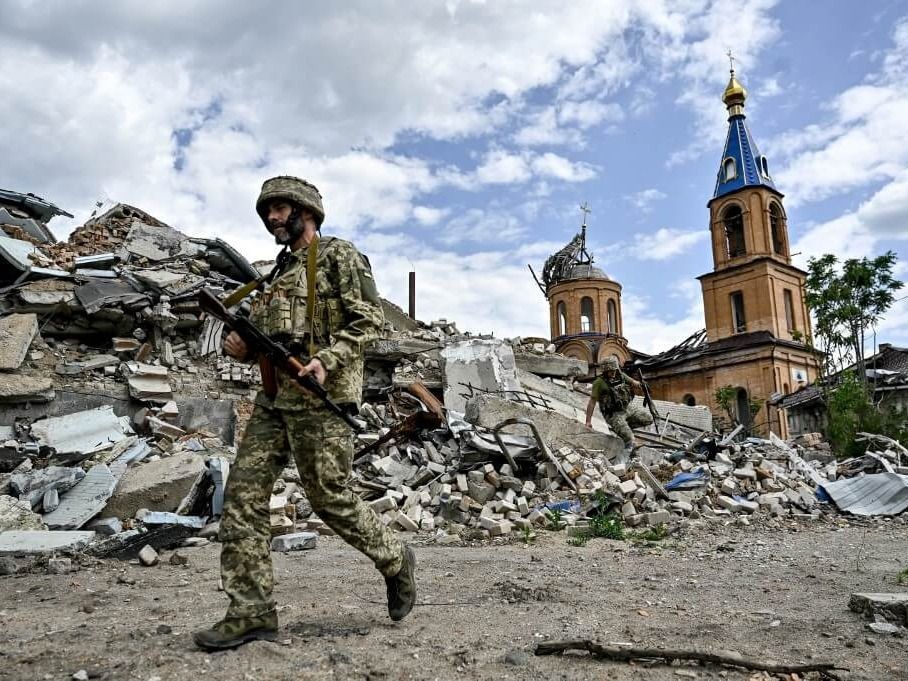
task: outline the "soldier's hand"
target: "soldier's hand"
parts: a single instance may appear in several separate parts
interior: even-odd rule
[[[319,384],[324,384],[326,377],[326,369],[320,360],[316,358],[312,358],[300,371],[298,375],[300,377],[304,377],[311,374]]]
[[[241,361],[246,359],[248,352],[248,347],[240,335],[233,331],[231,331],[225,339],[223,344],[224,350],[229,356]]]

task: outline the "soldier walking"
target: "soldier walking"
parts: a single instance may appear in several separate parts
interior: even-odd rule
[[[396,621],[403,619],[416,603],[415,555],[347,485],[352,469],[353,443],[348,426],[291,378],[260,359],[263,383],[228,479],[220,530],[222,582],[230,601],[226,616],[211,628],[194,633],[195,643],[206,650],[232,648],[254,639],[274,639],[279,625],[272,595],[273,577],[270,553],[269,502],[274,482],[292,455],[312,509],[338,536],[370,558],[386,580],[389,617]],[[355,412],[361,400],[364,345],[379,336],[384,322],[378,292],[367,260],[346,240],[320,236],[319,230],[325,216],[321,196],[315,186],[297,177],[281,176],[266,180],[256,204],[257,212],[277,243],[289,249],[268,286],[252,305],[252,321],[267,334],[309,359],[300,375],[310,374],[325,387],[334,401]],[[232,331],[224,340],[225,353],[239,360],[256,359],[240,336]]]
[[[620,371],[618,359],[612,355],[603,361],[603,373],[593,382],[591,395],[586,411],[586,426],[591,427],[592,416],[597,403],[604,418],[613,432],[623,440],[628,453],[632,453],[635,445],[633,428],[646,426],[653,423],[653,418],[647,410],[632,403],[633,390],[642,390],[642,384]]]

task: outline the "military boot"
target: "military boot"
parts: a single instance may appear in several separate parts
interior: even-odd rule
[[[387,589],[388,607],[389,615],[393,621],[400,621],[411,611],[416,602],[417,592],[416,588],[415,573],[416,560],[415,555],[411,547],[405,545],[403,555],[403,562],[400,571],[392,577],[385,577]]]
[[[195,632],[193,638],[197,645],[206,650],[218,650],[234,648],[253,640],[275,640],[278,630],[278,620],[275,611],[264,615],[256,617],[234,618],[226,618],[218,622],[212,628]]]

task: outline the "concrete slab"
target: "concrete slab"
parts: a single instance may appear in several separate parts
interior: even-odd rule
[[[115,415],[112,406],[106,405],[95,409],[72,413],[64,416],[46,418],[35,422],[31,428],[32,435],[42,444],[53,448],[57,454],[78,453],[86,454],[105,449],[127,437],[119,417]]]
[[[143,508],[153,511],[175,511],[192,486],[198,476],[205,468],[203,456],[189,452],[182,452],[169,457],[127,469],[118,488],[106,506],[105,515],[121,518],[132,518],[138,509]]]
[[[595,451],[600,451],[609,460],[625,450],[621,438],[587,429],[583,423],[552,411],[545,411],[490,395],[481,395],[470,399],[466,405],[465,420],[472,424],[492,428],[508,418],[528,418],[532,420],[549,446],[553,449],[563,445]],[[519,427],[514,427],[508,432],[519,432]]]
[[[53,383],[50,378],[29,376],[17,373],[2,372],[0,376],[0,403],[49,402],[55,398],[55,392],[53,388]]]
[[[38,327],[37,314],[12,314],[0,319],[0,370],[5,371],[18,369],[24,360],[32,342],[38,333]]]
[[[8,495],[0,495],[0,531],[17,530],[44,530],[45,526],[40,515],[34,512],[28,501],[20,500]]]
[[[522,387],[518,379],[514,354],[511,347],[499,340],[474,339],[450,344],[441,350],[441,355],[444,361],[444,402],[446,409],[464,414],[468,399],[483,392],[520,391]]]
[[[61,497],[59,506],[53,511],[44,515],[43,519],[51,530],[71,530],[80,528],[92,518],[100,513],[113,493],[118,481],[107,465],[101,464],[91,468],[80,482]]]
[[[516,365],[519,370],[530,372],[539,376],[562,378],[585,376],[589,370],[588,363],[583,360],[557,355],[537,355],[526,353],[515,353]]]
[[[855,593],[851,595],[849,602],[849,608],[853,611],[861,614],[868,619],[872,619],[879,614],[892,623],[908,626],[908,592],[897,592],[895,593]]]
[[[95,537],[95,533],[91,531],[42,531],[26,530],[0,532],[0,556],[22,554],[44,554],[56,552],[78,552],[87,546]]]

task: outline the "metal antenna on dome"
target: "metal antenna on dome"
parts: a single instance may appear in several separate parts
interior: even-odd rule
[[[580,256],[585,256],[585,261],[580,257],[577,258],[578,262],[589,264],[593,263],[593,259],[586,248],[587,217],[592,211],[588,203],[586,201],[579,206],[583,214],[583,218],[581,230]]]

